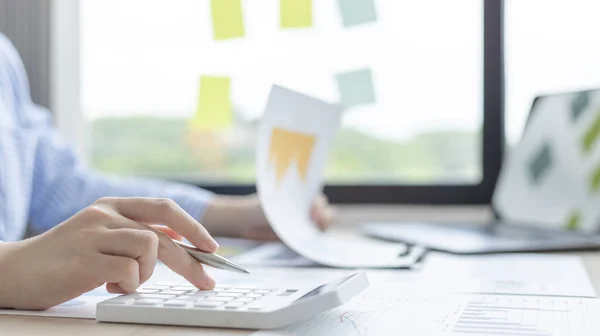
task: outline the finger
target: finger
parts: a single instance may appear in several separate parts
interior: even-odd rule
[[[169,199],[149,198],[109,198],[102,201],[112,204],[115,210],[123,216],[138,222],[153,224],[163,224],[170,227],[187,238],[193,244],[197,247],[208,252],[213,252],[218,249],[218,245],[203,226],[195,220],[173,201]]]
[[[165,233],[172,239],[181,241],[183,237],[172,229],[167,226],[161,225],[151,225],[152,228],[158,231]]]
[[[215,287],[215,282],[205,271],[201,263],[200,263],[172,241],[165,233],[156,231],[159,238],[158,258],[168,267],[185,278],[195,286],[201,289],[211,289]]]
[[[336,214],[334,209],[329,205],[327,197],[322,193],[315,201],[311,209],[311,218],[317,225],[321,230],[325,230],[331,223],[334,219]]]
[[[137,260],[139,267],[139,282],[144,283],[151,277],[155,266],[158,253],[159,238],[155,232],[140,224],[132,221],[122,223],[130,228],[124,228],[112,230],[108,230],[100,236],[100,238],[96,244],[99,252],[109,255],[129,257]]]
[[[139,269],[138,262],[134,259],[126,257],[101,254],[99,254],[99,261],[97,267],[92,268],[95,276],[100,282],[107,283],[116,283],[123,292],[128,293],[134,292],[139,286]],[[114,286],[107,286],[107,289],[114,289]]]
[[[107,292],[115,294],[123,294],[127,292],[121,288],[117,283],[106,283],[106,288]]]
[[[126,227],[130,229],[136,229],[139,231],[152,231],[154,235],[158,238],[158,247],[157,258],[163,262],[168,267],[185,278],[197,287],[201,289],[209,289],[214,288],[215,282],[204,270],[203,266],[175,243],[172,240],[166,233],[156,230],[153,226],[149,226],[133,221],[125,221],[118,224],[121,228]],[[111,231],[118,231],[122,229],[115,229]],[[110,288],[107,285],[107,290]]]

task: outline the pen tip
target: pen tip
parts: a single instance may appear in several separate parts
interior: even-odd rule
[[[251,273],[246,270],[243,270],[243,273],[245,274],[249,274]]]

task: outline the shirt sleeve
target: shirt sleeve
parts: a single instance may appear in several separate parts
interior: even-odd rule
[[[3,53],[5,70],[9,78],[11,100],[17,124],[28,136],[35,137],[23,151],[28,157],[33,156],[32,185],[28,213],[32,233],[40,233],[60,223],[100,198],[109,196],[118,197],[152,197],[171,198],[195,219],[201,219],[212,194],[207,191],[188,185],[151,180],[124,178],[100,174],[85,167],[73,151],[58,135],[51,123],[50,112],[32,102],[27,76],[22,62],[15,48],[4,36],[0,34],[0,45]]]
[[[152,197],[171,198],[193,217],[197,219],[201,218],[212,196],[209,192],[192,186],[170,182],[146,179],[117,177],[98,173],[86,168],[75,154],[58,136],[55,131],[49,124],[40,128],[39,137],[35,154],[35,160],[31,201],[29,217],[34,233],[42,232],[67,219],[78,211],[102,197]],[[32,104],[28,109],[30,114],[47,113],[44,110]]]
[[[126,178],[104,175],[85,168],[70,148],[64,144],[50,127],[46,127],[40,135],[36,151],[30,215],[30,219],[35,231],[43,231],[67,219],[81,209],[89,205],[99,198],[108,196],[119,197],[156,197],[171,198],[187,212],[196,219],[200,219],[211,196],[209,192],[187,185],[146,179]],[[30,113],[42,113],[38,108],[31,106],[38,111]]]

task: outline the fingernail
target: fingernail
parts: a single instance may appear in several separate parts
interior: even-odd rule
[[[219,245],[214,239],[210,238],[206,243],[205,249],[206,248],[209,252],[216,251],[219,247]]]
[[[203,281],[206,287],[206,289],[211,289],[215,287],[215,280],[209,275],[205,273],[204,273],[203,277]]]

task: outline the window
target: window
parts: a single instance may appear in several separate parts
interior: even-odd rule
[[[600,2],[585,0],[530,0],[526,1],[508,0],[506,4],[506,100],[506,136],[509,145],[514,145],[518,142],[528,116],[533,99],[536,95],[585,89],[600,88],[600,23],[595,16],[600,10]]]
[[[305,29],[279,29],[279,0],[242,1],[245,32],[244,38],[214,41],[209,1],[181,0],[81,0],[80,7],[81,105],[89,129],[86,153],[90,164],[96,169],[117,174],[155,176],[190,181],[206,186],[225,186],[227,191],[250,191],[254,178],[254,132],[266,102],[270,85],[276,83],[331,102],[344,100],[342,74],[363,74],[362,84],[371,80],[372,94],[359,91],[362,100],[347,108],[331,156],[326,176],[334,200],[359,201],[437,203],[488,202],[500,161],[501,57],[484,62],[484,54],[500,53],[501,1],[453,1],[437,0],[415,1],[375,1],[377,21],[344,28],[337,0],[313,1],[313,27]],[[190,127],[198,99],[200,78],[205,75],[230,77],[234,122],[229,129],[198,133]],[[483,155],[491,156],[484,164]]]

